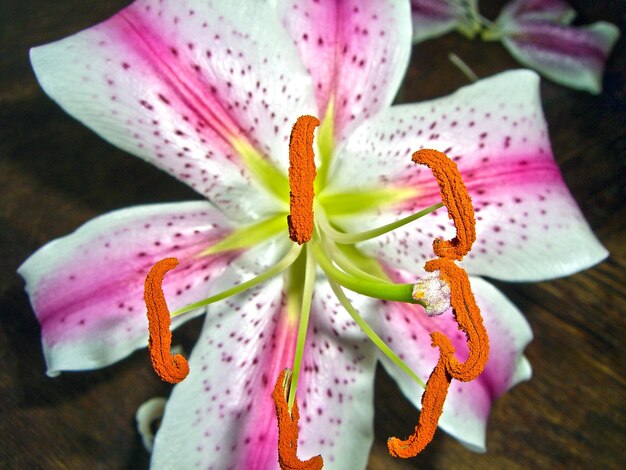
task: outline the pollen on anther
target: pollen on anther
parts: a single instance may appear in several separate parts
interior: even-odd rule
[[[316,169],[314,161],[313,142],[313,131],[321,122],[313,116],[304,115],[298,119],[292,130],[289,146],[289,158],[290,214],[287,219],[290,239],[295,242],[302,244],[310,240],[312,236],[314,218],[313,213],[314,181],[316,174]]]

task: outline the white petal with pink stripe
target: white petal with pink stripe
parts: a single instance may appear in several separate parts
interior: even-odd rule
[[[103,23],[60,41],[33,49],[30,54],[33,67],[44,90],[68,112],[113,144],[148,161],[191,186],[233,217],[242,220],[273,212],[281,208],[274,199],[266,196],[251,178],[249,172],[232,146],[233,139],[246,141],[282,170],[287,171],[288,141],[291,126],[300,115],[315,112],[311,81],[288,37],[278,22],[274,10],[263,4],[244,2],[138,1]]]
[[[57,375],[62,370],[80,370],[97,368],[110,364],[147,345],[147,323],[143,293],[145,278],[151,266],[164,257],[178,257],[181,265],[165,278],[164,291],[172,310],[188,304],[213,292],[213,282],[227,270],[235,271],[238,279],[248,276],[253,267],[233,262],[242,252],[236,251],[201,257],[197,255],[232,232],[235,226],[208,202],[198,201],[134,207],[113,212],[94,219],[79,228],[76,232],[47,244],[27,259],[18,271],[26,281],[26,288],[41,326],[43,344],[49,375]],[[254,263],[273,263],[281,248],[269,242],[262,257],[254,256]],[[203,313],[204,309],[198,310],[173,319],[173,328],[196,315]]]
[[[541,107],[537,74],[527,71],[516,71],[501,74],[465,87],[448,97],[421,103],[393,107],[363,124],[340,151],[340,157],[336,159],[329,190],[335,188],[361,190],[393,186],[416,191],[415,197],[399,206],[372,216],[344,218],[344,228],[354,231],[400,218],[439,201],[439,189],[429,170],[410,161],[411,153],[420,148],[432,148],[447,153],[457,164],[472,198],[476,213],[477,244],[462,264],[471,274],[486,275],[505,280],[539,280],[567,275],[595,264],[606,257],[607,253],[594,236],[563,181],[553,156]],[[360,245],[365,251],[391,265],[411,271],[433,257],[432,242],[435,237],[453,238],[454,229],[443,208],[425,218],[426,223],[415,223]]]
[[[279,9],[284,25],[292,38],[312,79],[320,119],[324,117],[330,100],[334,102],[336,140],[340,141],[347,137],[359,124],[391,104],[406,70],[410,52],[410,39],[411,31],[409,3],[390,0],[305,0],[281,0]]]

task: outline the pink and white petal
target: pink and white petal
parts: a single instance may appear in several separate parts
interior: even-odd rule
[[[390,222],[441,201],[437,185],[428,168],[411,163],[411,153],[420,148],[433,148],[444,152],[456,161],[473,201],[476,213],[477,244],[462,264],[469,273],[516,281],[546,279],[567,275],[592,266],[606,257],[607,253],[593,234],[563,181],[553,156],[541,107],[537,75],[529,70],[504,73],[462,88],[450,96],[424,103],[396,106],[367,122],[358,129],[337,158],[329,191],[352,190],[392,187],[416,191],[416,196],[396,208],[383,208],[374,216],[368,214],[336,221],[349,231],[360,231]],[[412,272],[434,256],[431,242],[438,237],[453,238],[454,230],[445,210],[441,210],[393,232],[360,245],[365,252],[395,266]]]
[[[484,451],[486,425],[491,406],[496,399],[519,382],[530,379],[532,369],[522,352],[532,338],[532,331],[520,311],[493,286],[480,278],[472,277],[470,281],[488,333],[490,342],[490,356],[484,372],[474,381],[464,383],[453,380],[444,407],[443,414],[439,422],[440,427],[474,451]],[[391,348],[424,380],[429,376],[439,357],[438,349],[431,346],[430,332],[441,331],[451,339],[457,351],[460,361],[467,357],[466,337],[459,331],[450,310],[439,317],[427,317],[421,306],[410,306],[406,304],[389,303],[379,321],[379,331],[382,337],[386,337]],[[381,360],[386,369],[399,385],[403,393],[416,407],[420,408],[422,389],[385,357],[381,355]],[[405,273],[402,278],[410,280]]]
[[[148,205],[115,211],[93,219],[68,236],[50,242],[28,258],[17,271],[26,280],[26,289],[41,327],[43,348],[50,377],[64,370],[81,370],[103,367],[119,360],[147,344],[147,323],[143,293],[145,278],[152,265],[166,257],[177,257],[181,264],[165,277],[164,290],[170,308],[175,309],[206,297],[212,282],[226,270],[231,260],[240,253],[234,252],[202,257],[194,256],[221,239],[233,229],[232,225],[216,208],[206,201]],[[173,319],[174,327],[203,312],[199,310]]]
[[[297,329],[287,322],[282,292],[283,280],[279,276],[264,284],[223,302],[209,306],[202,331],[189,359],[190,372],[186,379],[175,387],[167,404],[161,426],[157,432],[151,464],[155,468],[187,469],[197,467],[218,470],[249,468],[270,469],[277,468],[277,424],[271,396],[275,381],[281,370],[292,363]],[[235,279],[221,279],[217,282],[225,287]],[[252,458],[257,467],[245,466]]]
[[[503,44],[520,63],[537,70],[546,77],[560,84],[573,88],[588,91],[595,94],[601,93],[602,79],[607,58],[619,36],[619,30],[615,25],[605,22],[598,22],[589,26],[579,27],[562,26],[543,22],[520,22],[507,28],[502,39]]]
[[[265,4],[243,1],[209,2],[139,0],[105,22],[60,41],[32,49],[31,62],[43,89],[68,112],[110,142],[168,172],[206,196],[219,207],[240,220],[276,210],[278,203],[260,191],[231,145],[233,139],[246,140],[282,168],[287,169],[289,133],[298,116],[313,112],[315,106],[310,79],[273,9]]]
[[[280,7],[283,22],[300,53],[303,62],[312,77],[319,115],[323,118],[330,100],[334,101],[335,123],[334,129],[336,141],[341,141],[364,120],[389,106],[395,96],[408,64],[411,45],[410,11],[408,1],[376,0],[305,0],[282,0]]]
[[[151,464],[156,468],[189,468],[228,469],[251,468],[262,470],[278,469],[277,440],[277,424],[274,406],[271,396],[275,381],[283,368],[292,366],[298,324],[289,318],[283,292],[283,279],[275,278],[264,285],[237,297],[230,302],[209,307],[207,317],[199,340],[191,355],[189,377],[175,387],[167,406],[161,427],[158,432]],[[328,468],[348,468],[340,466],[349,457],[363,459],[363,464],[349,468],[364,468],[370,443],[373,412],[371,399],[375,354],[371,349],[357,348],[363,339],[358,333],[341,329],[342,338],[338,339],[332,330],[328,311],[318,311],[322,299],[314,301],[298,394],[300,410],[300,436],[298,454],[302,460],[321,453]],[[365,444],[356,439],[370,437]],[[345,345],[342,349],[335,341]]]
[[[504,6],[495,23],[498,28],[512,22],[523,21],[546,21],[566,25],[571,23],[576,16],[575,12],[568,3],[562,0],[513,0]]]
[[[440,36],[456,29],[465,15],[465,10],[460,4],[454,1],[428,0],[411,0],[411,13],[413,29],[413,43],[423,42],[422,41]]]

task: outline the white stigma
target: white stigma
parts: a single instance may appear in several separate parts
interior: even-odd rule
[[[450,296],[451,294],[449,286],[443,281],[439,277],[436,273],[429,273],[414,284],[412,295],[415,300],[419,300],[426,303],[425,310],[429,317],[440,315],[450,308]]]

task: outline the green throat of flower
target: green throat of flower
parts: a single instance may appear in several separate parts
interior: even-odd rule
[[[206,306],[242,292],[278,275],[285,276],[289,320],[298,325],[297,341],[288,401],[289,409],[294,405],[315,282],[319,269],[323,272],[338,300],[355,322],[378,348],[423,388],[424,383],[388,346],[361,316],[345,294],[344,289],[374,298],[422,305],[429,314],[437,314],[449,308],[449,289],[434,276],[413,284],[397,284],[391,281],[379,263],[359,250],[357,244],[392,231],[442,207],[444,203],[439,203],[390,224],[358,233],[347,233],[335,222],[336,218],[370,212],[374,209],[399,203],[415,195],[413,190],[374,189],[366,191],[329,192],[326,185],[334,147],[331,105],[326,118],[319,128],[317,142],[321,164],[318,173],[315,168],[313,146],[314,129],[321,123],[313,116],[302,116],[294,126],[290,141],[290,166],[288,178],[265,159],[245,141],[233,141],[233,145],[257,181],[272,195],[285,203],[285,211],[233,232],[225,238],[197,255],[202,257],[239,249],[245,249],[282,234],[291,238],[293,244],[281,260],[264,272],[251,279],[210,297],[172,312],[172,317]]]

